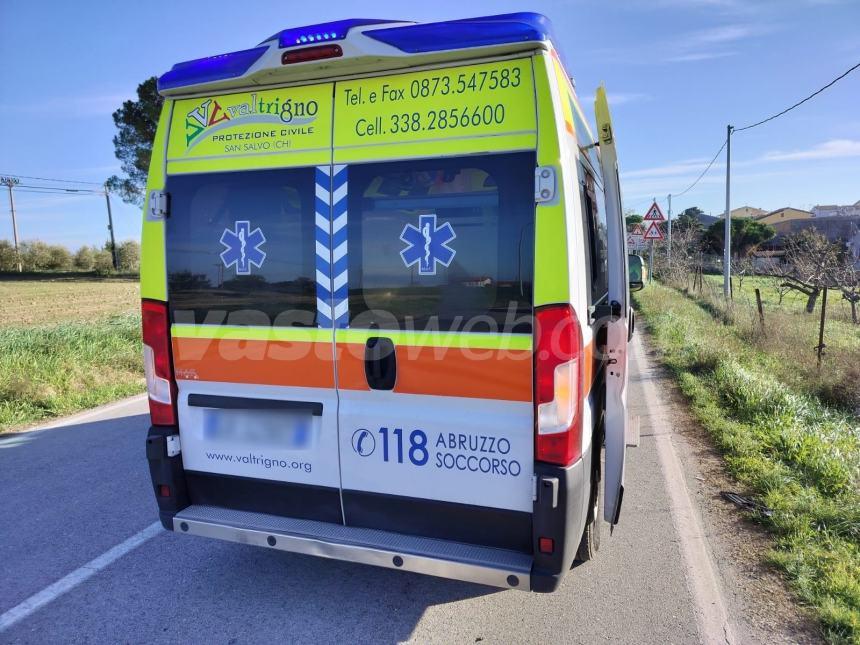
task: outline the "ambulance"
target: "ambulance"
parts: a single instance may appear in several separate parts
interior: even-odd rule
[[[603,87],[595,95],[596,132],[588,126],[548,19],[531,12],[427,23],[356,18],[280,31],[250,49],[177,64],[157,81],[164,103],[152,149],[142,228],[141,296],[145,369],[152,424],[145,444],[161,521],[166,530],[519,590],[554,591],[571,566],[595,556],[604,525],[618,523],[624,488],[629,307],[626,252],[614,136]]]

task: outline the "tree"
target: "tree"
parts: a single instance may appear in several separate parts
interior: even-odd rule
[[[731,218],[731,241],[733,257],[741,257],[745,256],[762,243],[772,239],[776,233],[772,226],[758,222],[750,218]],[[724,221],[716,221],[706,231],[706,240],[711,251],[717,253],[723,251],[724,229]]]
[[[122,170],[126,177],[112,176],[106,183],[110,190],[119,194],[123,201],[137,205],[142,205],[154,139],[163,102],[163,98],[157,93],[157,77],[152,76],[137,87],[138,101],[128,100],[123,103],[122,107],[113,113],[113,119],[119,133],[113,138],[116,157],[120,160]]]
[[[113,263],[110,251],[102,249],[94,252],[94,256],[93,267],[94,271],[101,275],[105,275],[110,274],[113,270]]]
[[[705,213],[699,208],[694,206],[686,209],[678,215],[673,224],[673,228],[679,231],[688,230],[688,229],[701,232],[704,227],[700,218]]]
[[[7,240],[0,240],[0,272],[9,272],[17,270],[17,256],[13,244]]]
[[[627,209],[624,214],[626,224],[629,228],[636,224],[643,222],[643,217],[637,213],[634,209]]]
[[[55,271],[65,271],[72,268],[72,256],[68,249],[60,245],[50,245],[48,252],[48,263],[46,267],[48,270]]]
[[[75,268],[81,271],[93,271],[94,263],[95,258],[94,251],[91,247],[83,246],[75,253],[73,261]]]
[[[140,246],[138,242],[133,240],[126,240],[117,246],[117,250],[118,270],[124,272],[138,272],[140,263]]]
[[[846,256],[850,255],[842,241],[831,242],[822,234],[813,228],[808,228],[800,232],[786,237],[784,242],[786,263],[778,277],[782,279],[783,286],[800,292],[807,296],[806,312],[812,313],[822,289],[836,286],[839,280],[839,274],[846,261]]]

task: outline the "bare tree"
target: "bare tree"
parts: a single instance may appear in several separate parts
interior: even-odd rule
[[[842,242],[830,242],[824,235],[810,228],[785,238],[786,263],[775,277],[780,277],[782,287],[802,293],[807,297],[806,312],[812,313],[822,289],[830,287],[836,287],[839,281],[838,276],[845,261],[846,249]]]
[[[851,253],[846,253],[841,264],[837,269],[835,273],[836,285],[841,291],[843,299],[848,301],[850,305],[852,322],[855,324],[860,324],[860,316],[858,316],[858,304],[860,304],[860,272],[855,267],[855,263],[854,258]]]

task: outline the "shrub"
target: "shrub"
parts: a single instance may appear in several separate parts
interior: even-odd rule
[[[5,271],[9,272],[17,270],[17,256],[13,244],[7,240],[0,240],[0,271]]]
[[[75,268],[81,271],[92,271],[94,267],[95,254],[92,248],[87,246],[82,246],[76,253],[73,260]]]
[[[133,240],[126,240],[117,246],[118,269],[123,272],[138,272],[140,263],[140,247],[139,243]]]
[[[99,250],[94,252],[93,264],[93,268],[98,274],[103,275],[110,274],[113,270],[113,262],[111,253],[107,250]]]

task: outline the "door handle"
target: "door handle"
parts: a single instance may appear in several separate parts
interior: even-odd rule
[[[371,389],[380,390],[392,390],[396,381],[397,366],[395,348],[391,339],[383,337],[371,337],[366,340],[365,351],[365,372],[367,383]]]

